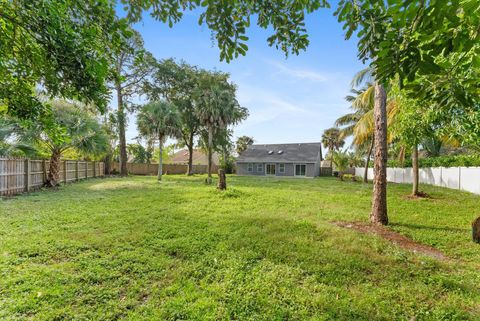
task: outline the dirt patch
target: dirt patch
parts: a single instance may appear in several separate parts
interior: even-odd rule
[[[448,260],[447,256],[436,248],[419,243],[384,226],[370,224],[362,222],[344,222],[338,221],[332,223],[340,227],[352,229],[363,233],[374,234],[379,236],[403,248],[413,252],[418,253],[442,260]]]
[[[421,191],[420,191],[415,195],[409,195],[404,198],[409,199],[413,199],[411,200],[420,199],[432,199],[432,197],[426,193]]]

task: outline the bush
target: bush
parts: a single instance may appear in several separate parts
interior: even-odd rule
[[[467,155],[463,154],[461,155],[450,155],[434,157],[423,158],[419,159],[419,168],[426,167],[467,167],[480,166],[480,155],[474,154]],[[403,165],[397,160],[388,160],[387,167],[412,167],[412,163],[411,159],[406,159]]]
[[[343,177],[344,180],[350,180],[355,182],[357,179],[355,175],[349,174],[344,174]]]

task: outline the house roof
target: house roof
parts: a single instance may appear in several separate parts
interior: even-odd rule
[[[169,158],[168,163],[177,164],[188,164],[189,154],[187,149],[182,149]],[[193,149],[192,160],[193,165],[208,165],[208,157],[202,150],[198,149]],[[212,158],[212,162],[215,166],[219,164],[219,157],[218,153],[213,153]]]
[[[304,143],[282,144],[249,145],[245,151],[237,157],[237,162],[241,163],[252,162],[295,162],[314,163],[318,160],[321,147],[321,143]]]

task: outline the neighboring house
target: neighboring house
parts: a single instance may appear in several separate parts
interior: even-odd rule
[[[278,144],[256,145],[249,145],[247,149],[237,158],[237,175],[243,175],[290,176],[309,177],[315,177],[320,175],[320,161],[321,143],[296,143],[292,144]]]
[[[175,164],[188,164],[189,154],[187,149],[182,149],[169,158],[168,163]],[[194,165],[208,165],[208,155],[200,149],[193,149],[192,164]],[[217,166],[219,165],[219,157],[218,153],[213,153],[212,158],[212,165]]]

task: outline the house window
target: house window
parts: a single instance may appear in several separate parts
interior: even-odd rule
[[[281,163],[279,165],[279,173],[285,173],[285,164]]]
[[[248,163],[247,167],[247,171],[249,172],[253,172],[253,164],[252,163]]]
[[[304,164],[296,164],[295,167],[295,176],[305,176],[306,174],[306,165]]]
[[[259,163],[255,166],[257,166],[257,172],[263,172],[263,164]]]

